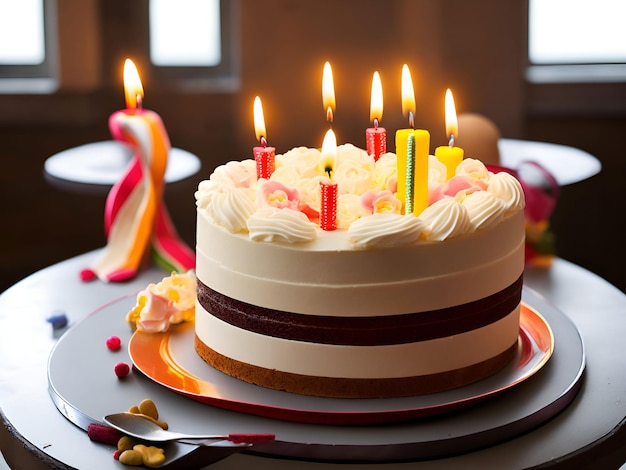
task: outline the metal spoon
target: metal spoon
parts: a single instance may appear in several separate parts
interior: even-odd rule
[[[207,440],[211,439],[220,440],[227,440],[236,444],[255,444],[273,441],[276,438],[274,434],[264,433],[234,433],[223,435],[218,434],[202,435],[193,435],[165,430],[160,426],[147,418],[128,412],[106,415],[103,420],[112,427],[130,436],[148,441],[157,442],[199,440]]]

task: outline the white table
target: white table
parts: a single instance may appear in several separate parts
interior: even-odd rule
[[[550,269],[533,268],[526,272],[526,285],[548,298],[575,322],[586,345],[587,371],[582,388],[573,403],[560,414],[537,429],[505,443],[451,458],[422,462],[362,465],[357,468],[412,469],[436,470],[453,468],[480,469],[488,468],[519,469],[545,465],[551,468],[572,468],[574,458],[576,468],[618,468],[626,459],[626,449],[620,449],[626,430],[622,428],[626,415],[626,373],[623,366],[626,348],[626,295],[596,275],[563,259],[556,259]],[[54,406],[48,394],[46,367],[48,356],[57,339],[45,319],[55,310],[64,310],[73,325],[98,306],[145,287],[148,282],[159,280],[166,274],[153,268],[143,272],[137,279],[125,284],[81,283],[77,274],[97,253],[91,252],[47,268],[28,277],[0,295],[0,408],[6,429],[0,429],[0,447],[11,468],[120,468],[104,446],[90,442],[85,433],[62,416]],[[211,465],[211,469],[344,469],[346,464],[292,461],[238,454]]]
[[[544,142],[502,138],[498,142],[501,165],[513,169],[519,169],[522,162],[534,162],[540,164],[554,176],[560,187],[582,181],[600,172],[601,168],[601,163],[596,157],[580,149],[563,145]]]
[[[102,141],[82,145],[62,151],[48,158],[44,164],[44,169],[47,175],[65,182],[73,183],[110,186],[114,184],[120,179],[127,167],[132,156],[132,148],[118,141]],[[185,150],[177,148],[172,148],[169,153],[165,176],[166,183],[177,182],[195,174],[200,170],[201,164],[199,158],[193,154]]]

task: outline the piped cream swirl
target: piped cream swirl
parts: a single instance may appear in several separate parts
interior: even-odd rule
[[[250,239],[255,241],[272,242],[299,243],[311,241],[316,238],[316,225],[308,220],[308,218],[301,212],[286,208],[280,209],[273,207],[263,207],[255,212],[248,220],[248,227]]]
[[[362,218],[352,223],[347,232],[348,240],[356,246],[360,248],[367,248],[375,246],[384,246],[386,247],[407,245],[416,242],[419,238],[424,228],[423,224],[419,219],[412,215],[402,215],[390,212],[384,212],[380,213],[376,213],[370,216]]]
[[[473,227],[476,229],[487,229],[493,227],[502,221],[505,208],[504,203],[494,195],[487,191],[477,191],[466,196],[461,203],[466,208]]]
[[[418,217],[424,224],[426,228],[423,233],[424,237],[428,240],[435,240],[439,241],[454,237],[473,230],[473,227],[467,209],[455,199],[451,197],[441,199],[425,209]]]
[[[506,172],[502,171],[491,176],[487,190],[498,198],[503,201],[505,208],[504,214],[506,216],[510,214],[524,209],[525,201],[523,190],[519,181],[513,176]]]
[[[233,187],[227,184],[209,181],[208,184],[200,185],[196,195],[197,203],[198,207],[206,212],[214,221],[218,225],[222,226],[232,233],[242,232],[246,230],[248,218],[256,211],[256,206],[254,198],[254,194],[249,188],[243,187]]]

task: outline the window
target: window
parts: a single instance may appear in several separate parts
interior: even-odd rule
[[[113,18],[109,15],[102,15],[100,1],[88,0],[76,3],[53,0],[0,0],[0,93],[16,94],[25,93],[51,93],[60,88],[76,90],[93,89],[99,85],[102,67],[108,67],[107,58],[114,56],[121,50],[119,41],[102,41],[103,33],[110,25],[103,22],[102,18]],[[124,24],[130,17],[137,23],[131,35],[132,41],[122,44],[140,57],[150,57],[151,70],[145,72],[164,85],[185,89],[230,91],[238,88],[238,0],[139,0],[126,3],[116,3],[109,8],[117,10],[119,20]],[[72,54],[57,55],[57,44],[75,44],[78,39],[81,43]]]
[[[153,64],[159,66],[203,66],[212,67],[218,65],[221,61],[221,41],[220,4],[219,0],[178,0],[174,3],[170,0],[151,0],[149,15],[150,37],[150,59]]]
[[[530,64],[526,78],[533,82],[587,82],[626,81],[626,30],[623,26],[623,19],[626,15],[626,3],[622,0],[529,0],[528,23],[528,57]]]
[[[23,0],[19,2],[12,2],[8,0],[0,0],[0,65],[37,65],[43,63],[45,59],[44,17],[42,0]]]
[[[177,83],[185,88],[235,89],[238,85],[237,60],[237,39],[239,32],[237,20],[238,0],[149,0],[149,53],[155,79],[164,82]]]
[[[0,0],[0,76],[3,80],[0,84],[0,92],[18,93],[25,91],[39,93],[47,93],[56,90],[56,71],[55,67],[56,39],[54,19],[56,1],[32,0],[21,0],[17,2],[10,0]]]

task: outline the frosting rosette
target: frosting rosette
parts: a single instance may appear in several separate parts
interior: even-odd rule
[[[196,201],[198,207],[206,212],[214,221],[218,225],[222,226],[232,233],[236,233],[247,229],[247,221],[257,208],[254,198],[254,194],[248,187],[236,187],[223,183],[218,183],[214,181],[204,181],[199,185],[199,189],[196,193]]]
[[[223,165],[218,166],[214,171],[210,177],[210,180],[223,183],[237,187],[250,187],[256,180],[256,164],[254,160],[249,159],[238,162],[239,161],[231,161]]]
[[[375,176],[375,165],[373,159],[368,155],[366,151],[358,149],[350,144],[338,147],[337,154],[336,163],[333,174],[333,181],[338,183],[340,192],[360,195],[364,193],[375,186],[376,181]]]

